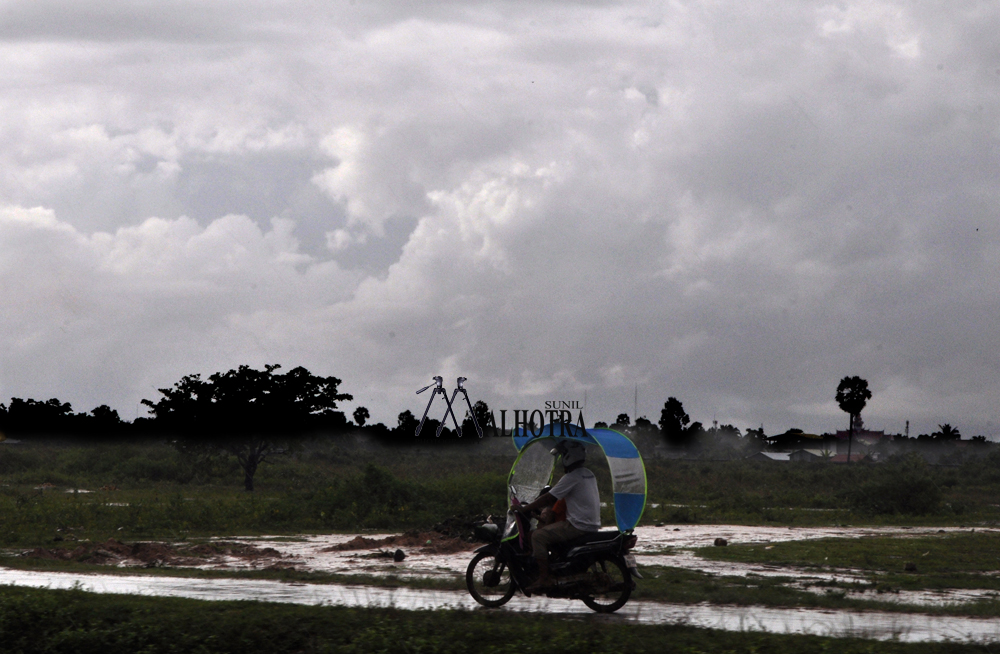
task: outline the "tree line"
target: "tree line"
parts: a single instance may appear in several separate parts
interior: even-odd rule
[[[200,458],[235,456],[243,471],[245,488],[252,491],[256,469],[271,457],[296,450],[304,434],[335,434],[357,429],[386,443],[413,444],[427,441],[413,437],[419,421],[409,409],[398,414],[396,425],[369,424],[370,412],[361,405],[352,412],[353,424],[339,408],[339,403],[354,399],[351,394],[340,391],[340,378],[317,376],[300,366],[281,374],[279,365],[265,365],[262,371],[243,365],[226,372],[217,372],[205,378],[198,374],[184,376],[171,387],[158,389],[161,398],[141,401],[150,414],[128,423],[106,404],[85,413],[75,413],[71,405],[54,398],[45,401],[12,398],[9,407],[0,403],[0,433],[22,435],[43,434],[111,439],[153,435],[166,436],[179,451]],[[634,437],[652,438],[678,448],[704,447],[722,443],[741,443],[741,449],[762,450],[769,444],[762,428],[743,431],[729,423],[708,428],[690,418],[679,399],[669,396],[655,425],[645,417],[636,418],[634,426],[626,413],[619,414],[614,423],[596,422],[593,427],[613,427]],[[487,433],[498,434],[488,404],[478,400],[465,415],[459,431],[428,418],[421,433],[433,437],[440,425],[444,440],[473,444],[478,438],[455,439],[459,436],[476,434],[472,416]],[[862,424],[860,415],[871,395],[866,381],[858,377],[845,377],[837,388],[836,401],[849,416],[849,439]],[[921,435],[916,439],[955,440],[961,437],[959,430],[946,423],[934,435]]]
[[[620,413],[613,423],[597,422],[594,427],[610,427],[633,435],[659,438],[674,448],[712,448],[724,443],[745,450],[758,451],[766,448],[770,443],[762,425],[758,428],[749,428],[744,432],[732,424],[714,424],[707,428],[700,422],[692,420],[677,397],[669,397],[662,408],[658,422],[654,424],[645,416],[637,418],[633,425],[627,413]],[[834,397],[838,405],[848,416],[848,462],[853,445],[854,436],[865,428],[861,415],[872,395],[867,380],[857,376],[845,376],[838,384]],[[892,440],[898,442],[910,441],[917,444],[954,442],[962,439],[958,428],[946,423],[938,426],[937,431],[910,438],[901,434],[891,436]],[[974,443],[987,443],[985,436],[979,435],[969,439]],[[801,429],[790,429],[785,434],[802,433]]]
[[[180,452],[199,459],[229,456],[235,457],[243,471],[245,490],[253,490],[255,474],[259,466],[275,456],[291,453],[301,446],[303,436],[310,434],[338,434],[353,429],[360,429],[380,440],[412,444],[416,420],[408,411],[394,428],[368,423],[370,412],[363,405],[354,409],[352,423],[338,407],[341,402],[353,400],[353,395],[340,391],[341,379],[330,376],[317,376],[300,366],[281,374],[279,365],[265,365],[262,371],[243,365],[226,372],[217,372],[204,378],[199,374],[185,375],[171,387],[158,389],[161,397],[156,400],[142,399],[141,404],[148,408],[149,416],[123,421],[116,411],[104,404],[86,413],[75,413],[70,403],[53,398],[45,401],[12,397],[9,406],[0,404],[0,432],[25,437],[48,435],[79,439],[119,440],[148,436],[166,437]],[[488,409],[485,403],[477,402],[473,410],[482,417]],[[425,428],[435,434],[439,421],[429,420]],[[449,439],[457,435],[451,429],[442,429],[442,438]],[[473,431],[471,416],[465,415],[464,427]]]

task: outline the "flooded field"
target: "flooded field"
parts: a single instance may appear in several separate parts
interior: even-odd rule
[[[794,577],[789,586],[810,591],[814,582],[864,583],[866,579],[861,573],[842,569],[819,570],[712,560],[699,557],[694,550],[711,546],[718,537],[730,544],[762,544],[826,538],[857,538],[875,536],[915,537],[947,532],[970,531],[963,528],[863,528],[839,527],[798,528],[719,525],[680,526],[636,528],[639,539],[636,549],[637,561],[640,565],[659,565],[697,571],[722,576]],[[404,561],[395,562],[386,550],[334,550],[354,537],[345,535],[304,536],[301,540],[271,539],[245,539],[257,547],[280,553],[280,558],[243,559],[234,557],[202,565],[209,568],[261,568],[277,564],[292,565],[298,569],[343,574],[393,575],[399,577],[444,577],[464,575],[474,545],[469,544],[468,551],[440,553],[417,548],[407,550]],[[969,602],[997,596],[995,591],[967,589],[950,589],[937,591],[900,591],[896,593],[876,595],[873,591],[853,591],[846,594],[851,597],[920,605],[934,605]],[[380,539],[389,535],[367,535],[371,539]],[[429,541],[425,549],[436,549]],[[978,531],[998,531],[993,528]]]
[[[21,571],[0,568],[0,583],[55,588],[79,587],[92,592],[184,597],[208,600],[254,600],[305,604],[426,609],[480,609],[465,592],[235,579],[200,579],[127,575],[128,567],[192,567],[217,570],[285,568],[303,571],[410,578],[462,578],[476,544],[429,533],[410,532],[406,534],[349,534],[223,539],[197,545],[178,543],[138,543],[131,546],[113,541],[89,548],[91,555],[123,570],[122,574],[85,574]],[[683,624],[722,629],[927,641],[949,640],[967,642],[1000,641],[1000,620],[901,613],[708,605],[679,605],[635,600],[614,616],[593,618],[657,624]],[[731,544],[764,544],[822,538],[854,538],[891,535],[903,538],[940,533],[938,528],[804,528],[695,525],[638,528],[637,559],[641,565],[656,565],[694,570],[714,575],[788,577],[790,586],[807,589],[816,581],[862,581],[864,577],[849,570],[797,569],[786,567],[707,560],[696,555],[694,549],[711,546],[719,537]],[[940,592],[902,592],[877,600],[929,605],[967,602],[995,595],[985,591],[957,590]],[[591,615],[581,602],[516,596],[504,610]],[[859,591],[851,596],[866,597]]]
[[[687,569],[722,576],[794,577],[789,586],[804,590],[823,592],[812,585],[817,582],[864,583],[869,580],[862,572],[839,568],[826,570],[812,568],[807,569],[761,564],[753,564],[705,559],[696,555],[694,549],[712,546],[716,538],[725,538],[728,544],[758,544],[765,545],[782,542],[834,538],[856,538],[880,536],[892,536],[902,538],[932,535],[942,533],[970,532],[970,528],[938,528],[888,527],[872,528],[838,527],[799,528],[743,526],[698,526],[654,528],[640,531],[640,542],[637,551],[648,553],[636,557],[642,565],[660,565]],[[945,589],[930,591],[902,591],[878,594],[874,591],[846,591],[845,595],[852,598],[919,605],[937,605],[970,602],[998,597],[997,591],[969,589]],[[670,548],[670,554],[648,554],[653,551],[661,551],[665,547]],[[978,532],[996,532],[1000,530],[989,528],[976,528]]]

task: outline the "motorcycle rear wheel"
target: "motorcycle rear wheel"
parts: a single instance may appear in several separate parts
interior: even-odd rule
[[[495,553],[485,551],[477,554],[470,563],[467,570],[466,578],[467,588],[474,599],[482,605],[491,608],[497,608],[508,602],[514,594],[515,588],[509,569],[501,562],[497,561]]]
[[[592,583],[604,590],[600,592],[587,595],[581,598],[586,605],[593,610],[600,613],[612,613],[623,607],[631,595],[633,584],[631,574],[623,562],[618,558],[607,558],[595,561],[588,570]]]

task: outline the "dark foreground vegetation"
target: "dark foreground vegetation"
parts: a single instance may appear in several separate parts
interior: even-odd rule
[[[0,632],[3,636],[2,651],[14,653],[132,654],[139,651],[268,654],[325,652],[490,653],[512,652],[683,652],[689,654],[716,652],[793,652],[805,654],[833,651],[847,653],[878,652],[909,654],[994,651],[988,646],[945,644],[908,644],[818,637],[724,632],[677,626],[646,626],[589,616],[565,617],[481,611],[439,611],[435,612],[280,605],[245,602],[219,602],[90,594],[86,592],[0,588]]]

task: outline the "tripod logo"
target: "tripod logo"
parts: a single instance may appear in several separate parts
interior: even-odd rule
[[[446,402],[447,406],[443,419],[437,429],[436,436],[439,437],[444,429],[449,413],[455,425],[458,436],[462,436],[461,428],[458,423],[453,408],[457,395],[462,394],[469,408],[469,413],[479,437],[483,438],[483,433],[477,419],[467,392],[463,385],[467,378],[463,377],[457,377],[457,385],[449,399],[447,392],[443,385],[443,379],[440,375],[432,378],[435,383],[424,387],[416,391],[417,395],[430,388],[434,387],[424,413],[416,429],[415,436],[419,436],[431,406],[436,396],[440,394]]]

